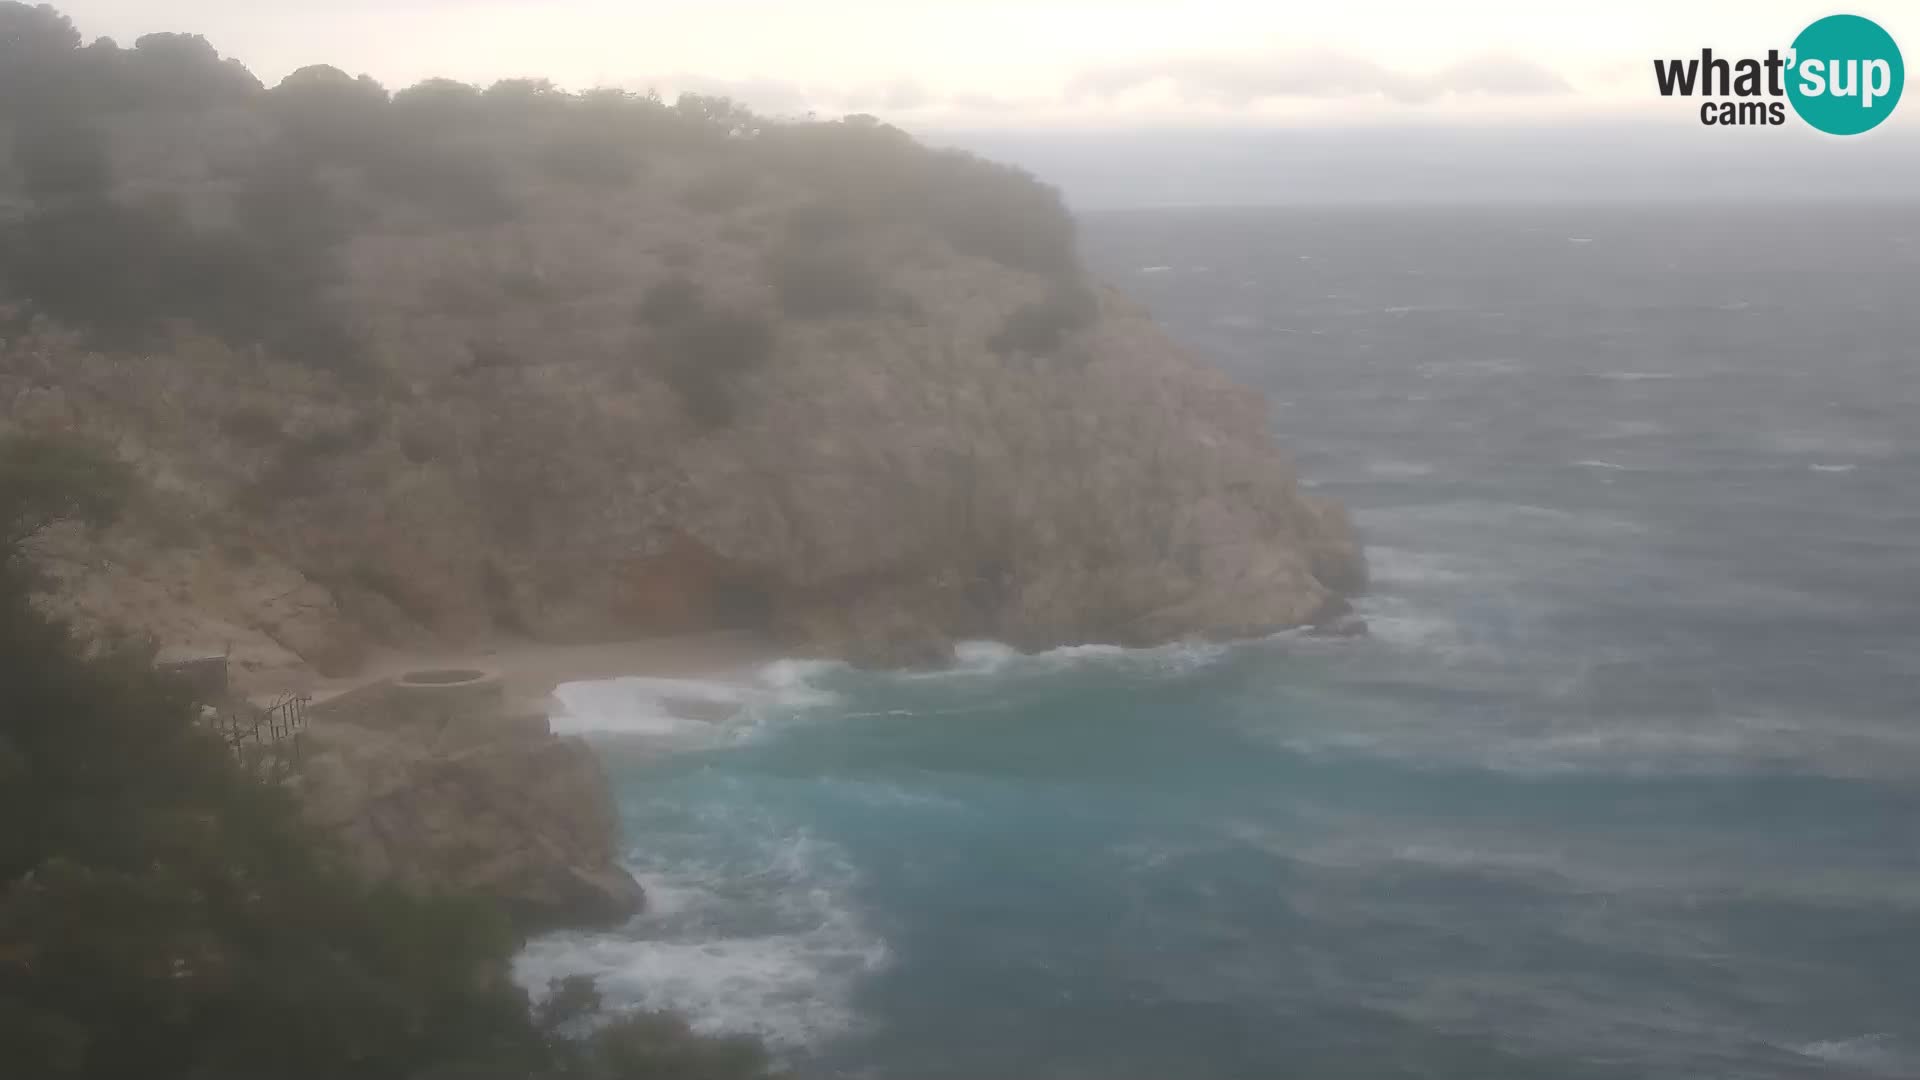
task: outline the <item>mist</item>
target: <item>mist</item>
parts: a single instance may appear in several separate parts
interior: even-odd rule
[[[1920,140],[1902,129],[1844,141],[1794,128],[1717,129],[1691,124],[1587,120],[1574,123],[1491,126],[1390,125],[1340,128],[1211,128],[1051,131],[923,131],[923,138],[1021,166],[1061,189],[1069,205],[1081,211],[1146,207],[1344,204],[1687,203],[1910,201],[1920,175]]]

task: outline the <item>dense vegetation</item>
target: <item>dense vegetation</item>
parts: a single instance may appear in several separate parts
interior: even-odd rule
[[[763,270],[777,313],[710,299],[680,270],[633,300],[634,330],[696,421],[718,427],[734,414],[733,383],[777,353],[778,315],[807,321],[908,311],[848,237],[862,230],[913,224],[956,252],[1052,279],[1062,296],[1079,296],[1073,224],[1054,193],[1021,173],[955,152],[930,151],[873,118],[775,121],[715,97],[564,91],[540,80],[509,80],[484,89],[436,79],[397,92],[327,66],[306,67],[270,88],[196,34],[89,42],[54,8],[0,0],[0,337],[35,319],[77,330],[128,364],[166,350],[182,324],[234,347],[295,362],[371,393],[382,373],[365,329],[338,299],[343,245],[400,217],[421,228],[486,230],[516,220],[530,178],[586,190],[644,184],[663,157],[698,163],[698,179],[673,191],[687,215],[728,215],[777,187],[795,206]],[[0,438],[0,1067],[8,1075],[41,1078],[585,1078],[748,1077],[767,1068],[756,1044],[696,1037],[676,1018],[650,1014],[599,1024],[591,986],[567,984],[536,1012],[505,975],[516,933],[485,905],[369,889],[337,872],[283,792],[241,771],[138,642],[84,643],[33,606],[23,552],[47,526],[106,519],[131,483],[109,457],[62,441]],[[294,433],[259,408],[216,417],[221,430],[268,460],[259,490],[284,496],[322,484],[321,462],[370,435],[353,425]],[[1051,349],[1084,309],[1057,305],[1010,321],[1005,351]],[[518,364],[514,350],[477,341],[475,369]]]
[[[705,164],[678,200],[689,214],[728,214],[770,185],[811,201],[766,269],[785,314],[804,319],[903,310],[878,288],[876,271],[840,241],[863,228],[906,221],[926,228],[956,251],[1048,276],[1070,290],[1079,276],[1073,225],[1054,192],[1021,173],[959,152],[930,150],[872,117],[778,121],[756,115],[725,99],[688,94],[673,102],[611,88],[571,94],[541,80],[514,79],[484,89],[438,79],[395,92],[327,66],[305,67],[271,89],[196,34],[153,34],[125,48],[106,38],[86,45],[71,21],[51,8],[0,0],[0,312],[44,316],[91,334],[98,347],[131,353],[161,347],[176,323],[361,382],[379,374],[363,329],[334,299],[340,245],[397,205],[452,230],[514,221],[528,175],[592,189],[647,183],[650,162],[666,154]],[[719,424],[731,410],[721,394],[747,341],[714,350],[728,370],[689,375],[702,358],[683,352],[669,375],[695,415]],[[128,130],[202,138],[210,127],[219,133],[192,161],[124,161]],[[1002,344],[1004,352],[1050,344],[1054,337],[1029,314]],[[1039,317],[1070,330],[1086,319],[1082,308],[1056,306]],[[205,173],[183,188],[149,181],[168,172]],[[685,342],[699,347],[713,335],[695,333]]]
[[[369,890],[332,868],[285,794],[235,766],[222,743],[196,723],[196,711],[181,689],[155,671],[137,642],[84,646],[31,605],[22,548],[53,523],[104,521],[129,483],[122,469],[99,452],[56,439],[0,439],[0,521],[8,545],[0,553],[0,1060],[9,1076],[221,1080],[445,1077],[610,1080],[753,1077],[764,1073],[764,1057],[750,1041],[700,1039],[673,1017],[640,1014],[577,1037],[598,1003],[589,984],[562,985],[537,1015],[505,973],[517,939],[500,914],[477,902]]]

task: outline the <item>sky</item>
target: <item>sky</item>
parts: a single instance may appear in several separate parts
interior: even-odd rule
[[[1758,169],[1769,146],[1735,131],[1714,142],[1688,102],[1661,99],[1653,89],[1652,58],[1694,55],[1705,45],[1724,55],[1763,55],[1833,8],[1803,0],[1345,0],[1309,4],[1220,0],[707,0],[701,3],[529,0],[58,0],[86,36],[110,35],[124,45],[153,30],[198,31],[270,84],[303,65],[326,62],[398,88],[435,75],[482,83],[515,76],[543,76],[572,89],[600,86],[721,93],[773,114],[870,112],[919,134],[967,145],[991,145],[1023,165],[1067,147],[1141,146],[1135,158],[1083,154],[1066,169],[1097,180],[1102,169],[1157,167],[1137,135],[1219,141],[1253,130],[1272,144],[1388,151],[1410,139],[1437,161],[1449,156],[1435,135],[1459,134],[1465,152],[1524,151],[1526,143],[1569,131],[1598,132],[1593,157],[1677,155],[1696,169],[1719,169],[1729,146],[1751,148]],[[1898,41],[1920,43],[1920,2],[1874,0],[1847,10],[1877,19]],[[1865,142],[1882,144],[1863,153],[1877,160],[1920,139],[1919,93]],[[1371,164],[1372,176],[1417,162],[1388,153]],[[1080,184],[1063,182],[1071,194],[1098,203]],[[1184,197],[1161,183],[1162,198]]]

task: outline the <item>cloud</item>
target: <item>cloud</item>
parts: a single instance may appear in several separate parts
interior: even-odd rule
[[[727,79],[692,73],[682,73],[660,80],[660,86],[670,94],[685,92],[728,97],[760,113],[776,115],[800,115],[812,112],[828,115],[856,112],[907,113],[944,104],[944,100],[913,80],[901,78],[886,82],[848,86],[815,85],[765,78]]]
[[[1069,82],[1065,92],[1070,100],[1107,100],[1140,89],[1164,85],[1185,102],[1238,108],[1273,98],[1324,98],[1382,96],[1403,103],[1418,103],[1449,95],[1536,96],[1570,93],[1572,89],[1560,76],[1534,63],[1504,54],[1489,54],[1461,62],[1431,74],[1404,73],[1345,53],[1321,50],[1306,50],[1262,55],[1194,54],[1081,69]]]
[[[892,82],[880,85],[854,87],[831,97],[836,104],[852,110],[912,111],[934,103],[934,96],[923,86],[909,79],[899,79]]]
[[[994,114],[1014,112],[1026,108],[1032,107],[1033,103],[988,94],[972,93],[961,93],[952,96],[944,103],[950,108],[965,112],[980,114]]]
[[[807,112],[818,103],[815,94],[795,83],[768,78],[729,79],[682,72],[659,81],[669,94],[690,93],[729,98],[764,114],[799,114]]]

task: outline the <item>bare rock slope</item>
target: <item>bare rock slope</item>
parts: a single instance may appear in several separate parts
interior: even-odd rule
[[[642,909],[642,888],[617,864],[617,817],[604,775],[588,746],[579,739],[553,737],[541,715],[515,715],[502,701],[499,682],[481,672],[441,672],[433,682],[386,681],[329,701],[316,709],[294,786],[307,815],[361,877],[418,892],[489,896],[527,927],[614,924]]]
[[[958,637],[991,637],[1027,647],[1258,633],[1330,618],[1365,578],[1358,546],[1341,508],[1301,493],[1261,397],[1172,344],[1136,304],[1087,280],[1073,251],[1072,224],[1051,193],[1008,169],[926,149],[870,119],[772,125],[720,103],[561,95],[548,89],[386,93],[336,74],[306,72],[272,92],[244,85],[192,106],[128,105],[88,119],[114,169],[90,204],[35,192],[31,161],[0,162],[0,225],[14,230],[13,271],[0,279],[0,416],[14,429],[75,432],[108,442],[147,479],[150,511],[102,540],[75,540],[46,554],[61,584],[53,601],[84,621],[152,629],[168,644],[236,649],[262,680],[351,672],[368,644],[468,643],[504,634],[570,641],[733,626],[761,628],[818,651],[881,664],[931,660]],[[181,247],[213,267],[221,296],[164,290],[118,309],[48,273],[42,240],[80,258],[104,245],[100,289],[177,265]]]

